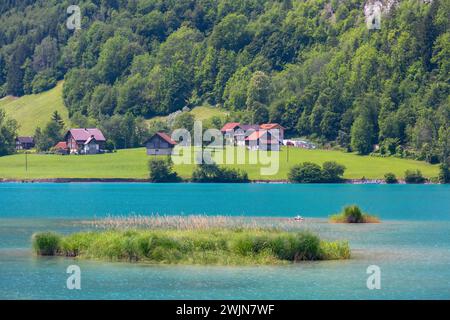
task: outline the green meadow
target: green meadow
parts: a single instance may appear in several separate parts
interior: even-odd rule
[[[147,162],[150,157],[146,155],[145,148],[120,150],[114,153],[82,156],[78,155],[63,156],[57,155],[27,154],[28,170],[25,170],[25,154],[17,154],[9,156],[0,157],[0,178],[9,179],[81,178],[117,178],[146,179],[148,175]],[[358,155],[339,151],[317,150],[309,150],[294,148],[285,149],[265,156],[272,156],[273,163],[279,162],[279,171],[274,175],[261,175],[260,169],[269,165],[250,164],[248,159],[250,154],[254,156],[257,152],[245,150],[245,164],[227,164],[227,166],[241,169],[247,172],[251,180],[276,180],[287,179],[288,170],[295,164],[308,161],[320,164],[326,161],[336,161],[346,166],[344,178],[349,179],[360,179],[364,177],[368,179],[383,179],[385,173],[392,172],[399,178],[403,178],[405,170],[420,170],[426,178],[437,177],[439,170],[438,166],[419,161],[390,157],[384,158]],[[194,168],[194,164],[175,165],[175,169],[182,178],[189,178]]]
[[[36,127],[44,127],[50,119],[53,112],[58,111],[65,123],[69,123],[67,109],[64,105],[62,97],[62,89],[63,83],[61,80],[54,89],[38,94],[26,95],[19,98],[8,96],[4,98],[0,99],[0,109],[3,109],[8,117],[15,119],[20,124],[19,135],[24,136],[30,136],[34,134]]]

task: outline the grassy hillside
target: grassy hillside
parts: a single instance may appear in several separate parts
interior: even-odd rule
[[[195,118],[197,120],[204,121],[210,119],[215,116],[222,117],[220,118],[225,118],[229,113],[229,112],[223,109],[221,109],[209,106],[198,106],[193,108],[190,112]],[[168,118],[165,116],[158,116],[147,120],[147,123],[151,123],[153,121],[164,121]]]
[[[215,116],[221,117],[225,117],[229,113],[227,111],[220,109],[212,107],[206,106],[200,106],[193,108],[190,112],[194,115],[196,120],[201,120],[199,121],[207,120]]]
[[[58,178],[139,178],[144,179],[148,177],[147,162],[148,158],[143,147],[135,149],[119,150],[117,153],[89,156],[28,155],[28,172],[25,171],[25,158],[24,154],[0,157],[0,178],[19,179]],[[231,166],[240,168],[248,172],[250,179],[262,179],[267,180],[286,179],[290,167],[300,162],[309,161],[321,164],[325,161],[333,160],[343,164],[347,167],[344,178],[382,178],[386,172],[393,172],[401,179],[406,169],[419,169],[427,177],[438,176],[438,166],[419,161],[393,158],[382,158],[363,156],[335,151],[295,149],[290,148],[288,162],[286,150],[279,152],[280,168],[278,174],[271,176],[260,176],[260,165],[245,164]],[[174,168],[182,177],[189,178],[195,165],[179,165]],[[246,151],[247,159],[250,152]]]
[[[59,112],[65,122],[68,123],[68,112],[63,102],[62,95],[62,90],[63,82],[60,82],[56,87],[48,91],[39,94],[23,96],[19,98],[8,96],[0,100],[0,109],[4,110],[8,116],[17,120],[20,126],[19,135],[32,135],[37,127],[43,127],[50,119],[51,115],[55,110]]]
[[[5,110],[7,116],[16,119],[20,125],[19,134],[22,136],[33,135],[36,127],[44,127],[49,120],[52,114],[55,110],[59,112],[66,124],[69,124],[67,108],[63,105],[62,92],[63,82],[61,81],[56,87],[48,91],[38,94],[30,95],[26,95],[19,98],[8,96],[0,100],[0,109]],[[225,117],[228,113],[224,110],[207,106],[199,106],[194,108],[190,111],[197,120],[208,120],[214,116]],[[166,117],[157,117],[147,120],[148,122],[158,120],[165,120]]]

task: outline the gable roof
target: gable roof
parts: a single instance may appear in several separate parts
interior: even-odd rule
[[[267,123],[265,124],[261,124],[260,127],[262,129],[268,130],[278,128],[285,129],[284,127],[277,123]]]
[[[23,136],[25,137],[17,137],[16,141],[17,140],[20,143],[34,143],[34,138],[32,137],[27,137]]]
[[[75,140],[79,142],[83,142],[83,143],[89,139],[93,136],[97,141],[102,142],[106,141],[106,140],[103,134],[100,129],[96,128],[71,128],[66,134],[66,139],[68,134],[71,134]]]
[[[251,134],[247,137],[246,136],[245,140],[251,141],[260,139],[266,132],[267,134],[267,131],[263,130],[259,131],[256,131]]]
[[[249,124],[251,125],[246,124],[248,125],[241,125],[240,128],[245,131],[250,130],[258,131],[260,128],[260,126],[255,124]]]
[[[66,142],[64,141],[60,141],[62,142],[58,142],[54,147],[56,149],[67,149],[68,147]]]
[[[95,142],[96,140],[94,136],[93,135],[87,140],[86,141],[84,144],[85,145],[87,145],[93,141]]]
[[[271,144],[277,143],[280,142],[280,139],[278,139],[272,135],[269,136],[269,140],[267,137],[267,134],[270,133],[269,131],[265,130],[260,130],[254,132],[246,138],[244,139],[247,141],[254,141],[259,140],[264,143]]]
[[[146,143],[152,139],[156,136],[161,138],[162,139],[170,145],[176,146],[174,145],[178,144],[167,134],[163,132],[157,132],[147,140]]]
[[[240,126],[240,123],[236,122],[229,122],[231,123],[227,123],[222,127],[221,132],[225,132],[228,131],[233,130],[238,126]]]

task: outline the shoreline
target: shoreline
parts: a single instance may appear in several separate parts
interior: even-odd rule
[[[0,183],[152,183],[148,179],[126,178],[48,178],[26,179],[14,179],[0,178]],[[341,182],[337,182],[332,184],[387,184],[383,179],[345,179]],[[250,180],[248,184],[309,184],[313,185],[320,184],[326,184],[324,183],[291,183],[285,179],[276,179],[272,180]],[[437,185],[441,183],[425,182],[425,184]],[[404,180],[399,180],[397,184],[406,184]],[[184,183],[194,183],[189,181],[182,181],[175,184]],[[234,184],[232,182],[228,184]]]

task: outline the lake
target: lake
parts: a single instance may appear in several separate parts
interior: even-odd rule
[[[277,184],[158,184],[136,183],[72,183],[68,184],[2,183],[0,187],[0,299],[257,299],[450,299],[450,185],[358,185],[336,184],[312,185]],[[308,262],[282,266],[235,267],[209,266],[161,266],[54,258],[35,257],[30,251],[30,237],[34,232],[48,230],[66,233],[86,229],[79,221],[113,215],[127,216],[131,214],[151,215],[195,214],[269,217],[292,217],[298,214],[307,217],[303,227],[317,233],[325,239],[347,239],[351,245],[353,258],[346,261]],[[382,224],[351,225],[328,224],[326,218],[348,204],[357,204],[367,212],[380,216]],[[79,265],[82,271],[82,290],[68,290],[66,286],[66,268],[73,263]],[[378,265],[381,271],[381,290],[370,290],[366,288],[367,268],[371,265]]]

